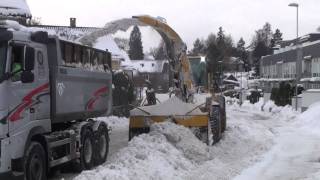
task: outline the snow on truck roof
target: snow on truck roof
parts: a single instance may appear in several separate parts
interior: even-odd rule
[[[0,16],[19,16],[29,18],[32,16],[29,8],[25,0],[1,0],[0,3]]]

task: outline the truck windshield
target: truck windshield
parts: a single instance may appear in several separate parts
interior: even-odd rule
[[[1,79],[5,72],[6,61],[7,53],[7,45],[3,44],[0,44],[0,79]]]

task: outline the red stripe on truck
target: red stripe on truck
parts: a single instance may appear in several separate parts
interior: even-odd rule
[[[21,113],[25,111],[28,107],[32,107],[32,106],[36,100],[34,97],[35,96],[41,93],[45,92],[49,90],[49,83],[47,83],[33,90],[29,93],[22,99],[22,103],[20,103],[10,115],[8,119],[13,122],[18,120],[21,119]]]
[[[106,92],[107,94],[108,88],[106,85],[105,87],[103,87],[94,92],[94,97],[91,98],[88,102],[86,108],[88,110],[94,110],[94,106],[96,101],[100,99],[100,97],[102,97]]]

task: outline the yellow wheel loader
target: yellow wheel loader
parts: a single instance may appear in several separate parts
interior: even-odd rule
[[[209,134],[212,134],[213,144],[219,141],[221,137],[221,133],[225,130],[226,125],[225,106],[225,102],[223,96],[215,96],[210,94],[202,95],[194,95],[195,91],[193,85],[191,67],[186,52],[186,47],[179,35],[165,22],[158,18],[154,18],[149,16],[136,16],[132,19],[138,20],[140,24],[154,28],[162,37],[166,45],[168,51],[170,68],[170,86],[174,88],[172,93],[172,97],[165,101],[155,105],[149,106],[143,106],[137,107],[130,112],[129,139],[142,133],[148,133],[150,129],[150,125],[153,123],[163,122],[168,120],[180,125],[191,128],[199,139],[208,144],[209,142]]]
[[[209,143],[209,134],[212,134],[213,144],[219,141],[221,137],[221,133],[225,130],[226,125],[225,106],[225,102],[223,97],[209,94],[205,95],[194,95],[195,89],[193,85],[191,67],[186,52],[186,46],[178,34],[165,22],[163,18],[156,18],[145,15],[143,16],[135,16],[131,18],[120,19],[106,24],[105,27],[90,34],[80,39],[80,43],[91,46],[95,40],[105,35],[115,33],[120,30],[125,31],[134,25],[151,27],[159,33],[165,43],[170,66],[169,71],[169,84],[172,88],[171,97],[167,101],[159,103],[155,105],[147,106],[142,105],[130,111],[129,140],[142,133],[148,133],[152,123],[155,123],[170,120],[180,125],[193,129],[196,136],[206,143]]]

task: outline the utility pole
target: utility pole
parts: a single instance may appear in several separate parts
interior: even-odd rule
[[[296,66],[296,76],[295,96],[295,109],[297,112],[298,108],[298,84],[300,80],[301,72],[301,60],[300,56],[302,55],[300,50],[299,39],[299,4],[295,3],[290,3],[289,6],[291,7],[295,7],[296,9],[296,49],[297,53]]]

